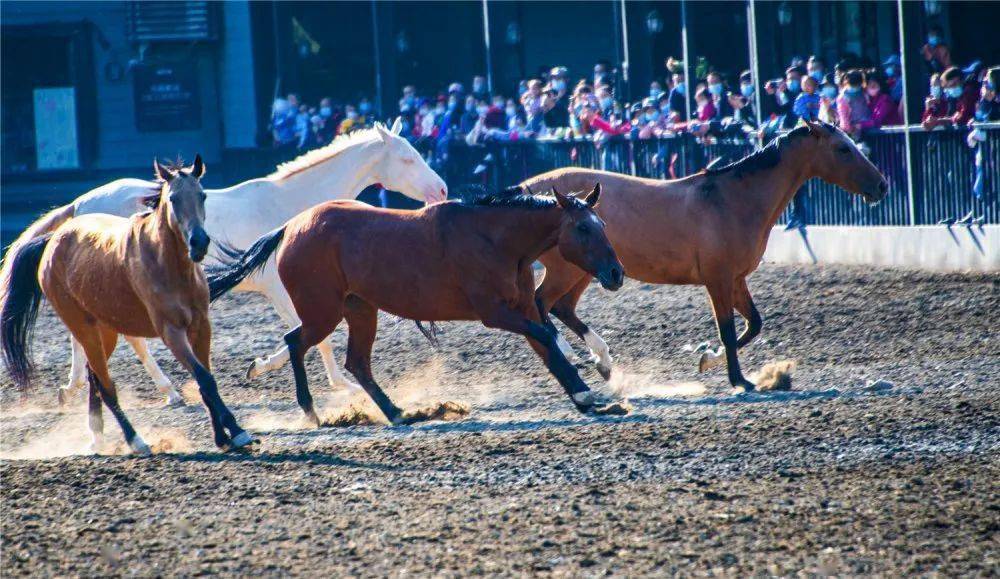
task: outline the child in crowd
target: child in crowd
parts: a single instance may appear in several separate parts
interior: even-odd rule
[[[819,95],[816,94],[818,84],[815,78],[811,76],[805,76],[801,78],[801,85],[802,91],[796,98],[793,108],[794,114],[805,121],[815,122],[819,120],[819,116],[821,101]]]

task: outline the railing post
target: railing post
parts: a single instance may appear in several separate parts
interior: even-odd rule
[[[903,0],[897,0],[898,20],[900,43],[900,58],[904,130],[908,200],[911,226],[917,224],[916,203],[912,171],[913,161],[911,146],[910,123],[908,105],[908,81],[905,44],[905,31],[903,13]]]

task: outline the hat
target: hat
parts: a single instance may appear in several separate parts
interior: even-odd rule
[[[637,102],[637,103],[632,104],[630,108],[629,106],[629,111],[633,114],[640,112],[642,109],[642,103]]]
[[[979,60],[975,60],[962,70],[963,73],[967,75],[976,74],[983,69],[983,63]]]
[[[460,93],[464,92],[462,84],[457,82],[454,82],[449,85],[448,90],[448,94],[456,93]]]
[[[551,69],[549,73],[549,77],[560,76],[566,76],[568,73],[568,69],[563,66],[556,66]]]
[[[897,66],[901,64],[900,58],[898,54],[892,54],[882,63],[884,67],[885,66],[895,65]]]
[[[657,102],[653,97],[648,97],[642,101],[643,108],[656,108]]]

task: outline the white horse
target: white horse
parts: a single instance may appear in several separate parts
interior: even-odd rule
[[[446,200],[448,187],[409,143],[398,135],[402,123],[397,119],[391,130],[380,124],[337,138],[329,145],[306,153],[280,166],[269,176],[244,182],[229,188],[217,190],[207,189],[205,228],[212,240],[243,250],[262,235],[280,226],[293,216],[319,203],[335,199],[353,199],[367,186],[377,183],[417,200],[431,203]],[[29,227],[10,248],[52,230],[71,217],[89,213],[104,213],[126,217],[146,209],[141,201],[159,188],[154,182],[135,179],[121,179],[94,189],[68,205],[52,211]],[[298,326],[299,320],[273,265],[236,287],[236,291],[253,291],[264,294],[290,329]],[[167,395],[168,404],[183,403],[183,399],[150,354],[145,339],[128,337],[128,341],[158,388]],[[69,383],[60,389],[60,401],[86,385],[85,357],[80,345],[71,339],[73,355]],[[360,387],[343,375],[333,358],[331,342],[330,338],[318,345],[331,387]],[[289,360],[286,345],[265,358],[256,358],[247,373],[248,379],[278,368]],[[210,266],[214,259],[207,257],[205,263]]]

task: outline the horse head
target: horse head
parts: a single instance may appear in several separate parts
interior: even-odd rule
[[[373,169],[376,179],[387,189],[397,191],[411,198],[429,204],[447,200],[447,186],[438,174],[433,171],[422,157],[410,143],[399,135],[402,127],[401,119],[397,118],[391,129],[387,129],[383,124],[376,124],[376,130],[383,145],[384,152],[380,160]]]
[[[563,213],[558,242],[559,251],[564,258],[596,278],[604,288],[613,291],[620,288],[624,281],[624,269],[609,241],[605,232],[605,224],[594,211],[598,204],[602,186],[598,183],[591,192],[581,199],[564,195],[553,189],[554,196]]]
[[[816,155],[813,160],[813,169],[818,177],[855,194],[861,195],[868,203],[877,203],[888,195],[888,183],[878,169],[865,155],[854,141],[840,129],[825,123],[805,122],[811,138],[817,139]]]
[[[169,226],[180,235],[187,247],[191,260],[197,263],[204,259],[211,240],[204,228],[205,212],[204,204],[206,197],[200,182],[206,167],[198,154],[190,168],[163,166],[154,158],[154,173],[162,184],[162,188],[158,203],[166,212]]]

